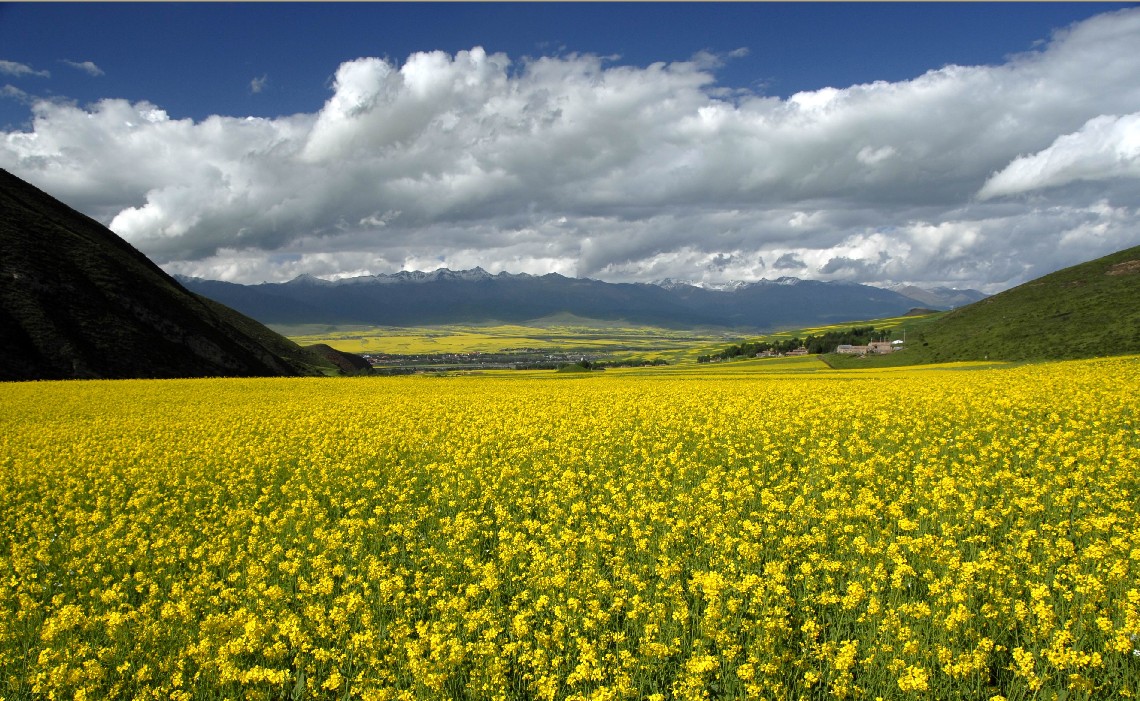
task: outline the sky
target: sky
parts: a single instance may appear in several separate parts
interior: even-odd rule
[[[1140,243],[1140,8],[1136,3],[466,3],[0,3],[0,166],[107,225],[169,272],[245,283],[284,281],[305,273],[329,279],[438,268],[578,276],[617,282],[683,280],[708,284],[784,277],[1000,291],[1058,269]]]

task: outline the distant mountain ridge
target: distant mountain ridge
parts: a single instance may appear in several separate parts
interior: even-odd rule
[[[920,302],[925,306],[942,310],[960,307],[985,299],[988,295],[977,290],[942,287],[937,287],[929,289],[911,285],[888,285],[891,290]]]
[[[884,288],[902,295],[937,311],[943,311],[973,303],[989,296],[977,290],[943,287],[925,288],[910,284],[893,284]],[[713,283],[666,278],[650,283],[669,289],[683,288],[687,286],[716,291],[733,291],[758,283],[736,280]],[[793,285],[803,281],[800,277],[783,276],[774,280],[761,280],[760,283]]]
[[[176,276],[187,288],[268,324],[326,323],[399,326],[497,321],[517,323],[563,313],[588,318],[675,327],[711,326],[768,329],[792,325],[825,324],[902,315],[919,305],[947,309],[954,306],[877,287],[847,282],[826,282],[787,277],[704,287],[668,279],[655,283],[612,283],[551,273],[545,275],[490,273],[478,267],[458,272],[443,268],[429,272],[412,271],[348,278],[331,281],[304,274],[284,283],[241,284]]]

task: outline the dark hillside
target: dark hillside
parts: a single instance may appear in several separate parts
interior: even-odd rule
[[[308,351],[319,355],[338,368],[341,373],[350,375],[363,374],[371,374],[372,370],[371,362],[359,355],[335,349],[325,344],[314,344],[303,347]]]
[[[193,295],[115,233],[7,172],[0,169],[0,380],[93,378],[228,376],[264,376],[314,374],[323,363],[254,321]],[[239,329],[256,330],[256,337]]]

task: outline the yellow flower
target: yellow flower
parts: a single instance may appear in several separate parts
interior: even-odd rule
[[[928,674],[925,669],[920,666],[912,665],[907,667],[899,678],[897,682],[899,689],[905,692],[913,692],[926,691],[929,689],[928,682]]]

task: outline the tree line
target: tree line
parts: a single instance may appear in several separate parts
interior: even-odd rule
[[[745,342],[730,346],[719,352],[698,356],[698,363],[705,363],[717,360],[727,360],[738,357],[752,357],[761,352],[770,351],[777,353],[785,353],[804,346],[810,354],[834,352],[837,346],[846,344],[855,345],[864,345],[877,338],[886,336],[889,331],[871,326],[860,326],[842,330],[828,331],[820,335],[810,335],[802,339],[798,337],[775,341],[765,341]]]

